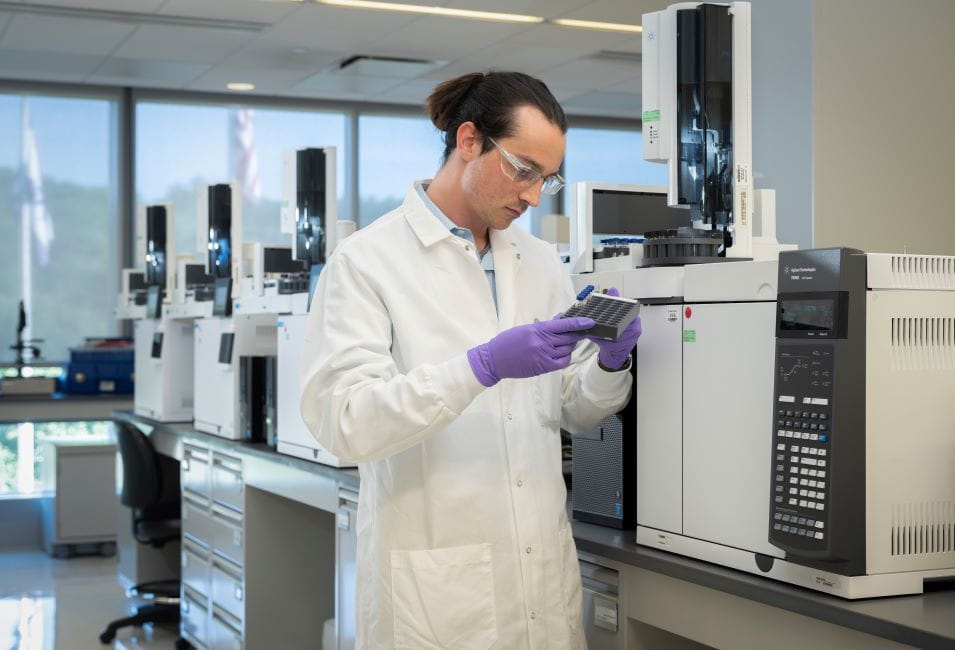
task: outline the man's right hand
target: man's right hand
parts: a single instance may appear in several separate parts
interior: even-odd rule
[[[568,367],[575,345],[586,336],[582,332],[594,327],[594,320],[587,318],[575,317],[564,319],[560,318],[513,327],[500,333],[489,341],[468,351],[468,358],[474,374],[482,385],[490,388],[504,378],[528,378]]]

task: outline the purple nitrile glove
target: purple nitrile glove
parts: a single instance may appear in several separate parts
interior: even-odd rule
[[[598,360],[605,369],[616,370],[623,367],[636,344],[642,332],[642,326],[639,314],[624,330],[616,341],[592,337],[587,337],[599,346]],[[617,288],[609,288],[606,293],[611,296],[620,296]]]
[[[483,386],[490,387],[505,378],[528,378],[564,368],[569,364],[574,347],[584,336],[579,330],[586,330],[594,326],[594,321],[589,318],[576,317],[563,319],[559,318],[517,326],[504,331],[485,343],[468,350],[468,359],[476,377]]]

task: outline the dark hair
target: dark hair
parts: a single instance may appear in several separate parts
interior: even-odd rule
[[[563,132],[567,132],[567,121],[562,108],[544,83],[534,77],[518,72],[493,72],[471,73],[444,82],[438,85],[426,100],[425,109],[436,128],[442,132],[445,145],[442,162],[446,161],[451,152],[455,149],[458,128],[465,122],[473,122],[480,133],[484,136],[497,139],[513,135],[514,129],[513,111],[522,106],[531,106],[538,109]],[[487,152],[493,145],[485,138],[482,147],[482,153]]]

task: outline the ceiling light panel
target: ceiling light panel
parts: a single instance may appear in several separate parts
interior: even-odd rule
[[[346,8],[433,15],[478,20],[501,22],[530,23],[543,23],[544,17],[502,12],[493,12],[451,7],[442,7],[400,3],[384,2],[373,0],[315,0],[321,4]]]
[[[631,33],[642,33],[642,26],[637,24],[628,24],[586,20],[572,19],[555,19],[550,22],[556,25],[566,27],[588,29],[603,31]]]

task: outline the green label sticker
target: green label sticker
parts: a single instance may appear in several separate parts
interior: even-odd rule
[[[660,109],[652,110],[643,111],[642,116],[642,120],[646,122],[653,121],[660,121]]]
[[[691,343],[696,342],[696,330],[683,330],[683,341],[687,343]]]

